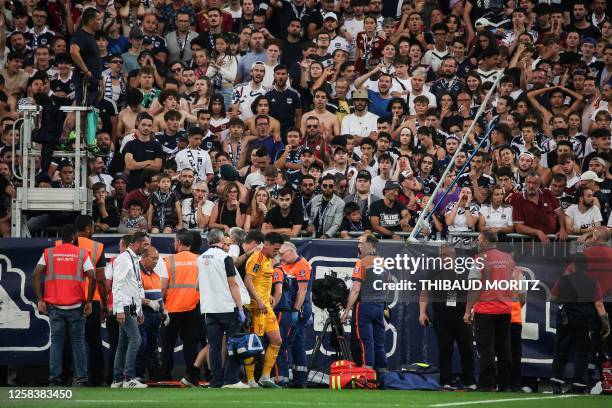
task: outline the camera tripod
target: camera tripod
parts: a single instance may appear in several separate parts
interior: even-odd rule
[[[338,309],[327,309],[329,316],[326,320],[321,334],[317,338],[314,348],[308,363],[308,370],[314,369],[314,365],[321,352],[321,346],[322,346],[326,336],[331,336],[330,343],[336,350],[338,356],[344,360],[352,360],[351,351],[350,346],[343,328],[340,318],[340,313]],[[329,335],[327,330],[331,327],[331,332]]]

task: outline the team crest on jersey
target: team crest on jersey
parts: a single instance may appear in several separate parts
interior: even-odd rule
[[[292,98],[287,98],[287,104],[292,104],[293,102]]]
[[[303,268],[301,271],[300,269],[299,276],[301,278],[305,278],[306,272]]]

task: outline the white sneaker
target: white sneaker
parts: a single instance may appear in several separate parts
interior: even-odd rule
[[[142,383],[135,378],[128,381],[124,382],[122,387],[125,388],[146,388],[148,387],[147,384]]]
[[[223,385],[221,388],[234,389],[249,389],[251,388],[249,385],[239,381],[238,383],[232,384]]]
[[[115,382],[111,383],[110,387],[111,389],[122,388],[122,387],[124,383],[123,381],[118,381],[120,382]]]
[[[196,388],[198,387],[187,378],[185,377],[181,379],[180,382],[187,387],[192,388]]]
[[[248,383],[248,387],[251,388],[260,388],[260,386],[257,382],[253,381],[249,381]]]

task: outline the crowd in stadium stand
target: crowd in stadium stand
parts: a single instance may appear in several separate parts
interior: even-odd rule
[[[98,133],[88,161],[88,187],[95,193],[91,208],[98,232],[119,231],[173,232],[180,228],[239,228],[281,232],[289,236],[346,237],[369,230],[384,238],[401,238],[398,233],[411,231],[425,204],[433,198],[435,211],[422,235],[494,229],[502,233],[519,232],[544,240],[550,234],[583,236],[599,225],[608,225],[612,190],[609,101],[612,97],[612,29],[604,0],[564,2],[512,1],[255,0],[161,1],[48,1],[2,4],[0,16],[1,81],[0,198],[0,234],[10,236],[11,200],[22,181],[21,160],[11,147],[20,143],[19,131],[12,128],[22,105],[42,106],[42,124],[33,139],[42,143],[42,156],[36,160],[36,186],[65,189],[74,185],[74,168],[70,160],[53,157],[53,150],[70,150],[74,145],[74,119],[59,111],[61,105],[94,104],[99,110]],[[31,214],[27,222],[31,234],[44,234],[74,218],[74,214]],[[445,184],[460,176],[448,195],[430,196],[466,132],[472,129]],[[498,75],[503,77],[472,128],[475,115]],[[97,10],[85,25],[82,17],[89,7]],[[545,205],[544,218],[532,219]]]

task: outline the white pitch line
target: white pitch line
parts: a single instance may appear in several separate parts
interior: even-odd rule
[[[460,402],[446,403],[434,404],[427,406],[433,408],[457,406],[469,405],[484,404],[496,403],[507,402],[524,401],[535,400],[554,399],[571,398],[580,397],[584,397],[587,395],[558,395],[556,396],[539,397],[517,398],[496,399],[486,400],[466,401]]]

